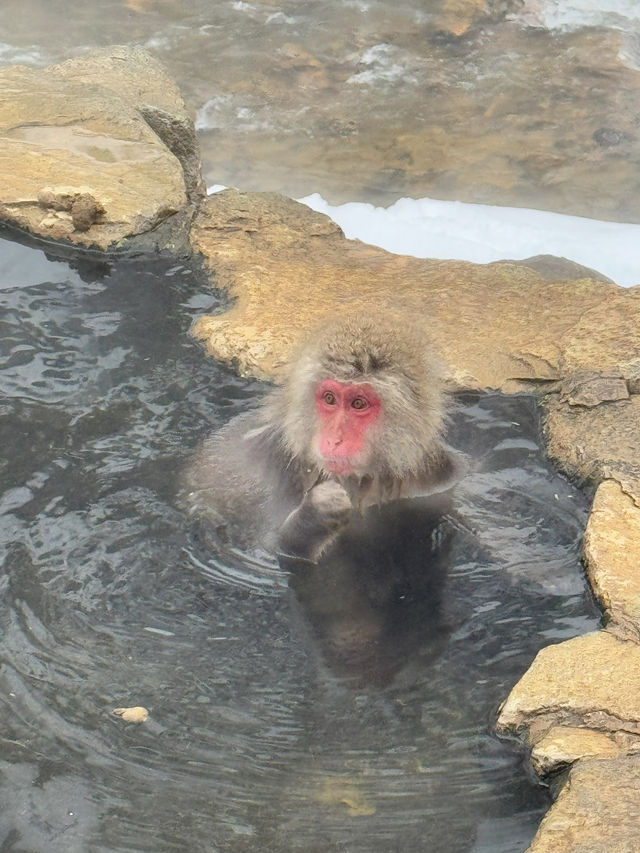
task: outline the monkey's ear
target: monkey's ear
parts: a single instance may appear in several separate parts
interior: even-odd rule
[[[448,490],[464,477],[469,469],[468,459],[461,453],[446,445],[442,445],[435,456],[430,457],[426,469],[422,485],[425,489],[424,494],[438,493]]]

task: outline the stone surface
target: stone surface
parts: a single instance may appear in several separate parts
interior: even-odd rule
[[[640,642],[640,563],[639,559],[640,539],[640,509],[615,480],[606,480],[599,486],[594,499],[584,537],[583,556],[589,581],[609,621],[608,628],[621,636],[630,638]]]
[[[501,709],[497,724],[498,731],[505,733],[524,733],[535,722],[538,728],[561,724],[586,727],[594,730],[640,734],[640,645],[622,641],[605,631],[597,631],[548,647],[540,651],[529,669],[515,686]]]
[[[535,270],[546,279],[554,281],[561,280],[573,280],[586,278],[613,283],[611,279],[599,272],[569,259],[551,255],[538,255],[523,259],[504,259],[504,261],[520,266],[526,266]]]
[[[617,372],[631,382],[631,390],[640,388],[640,347],[630,346],[630,341],[637,337],[640,326],[640,286],[627,289],[619,288],[611,289],[600,305],[593,309],[587,309],[579,318],[572,330],[571,336],[564,342],[562,360],[562,371],[565,376],[580,370],[596,370],[600,372]]]
[[[112,92],[137,109],[150,127],[178,159],[183,169],[187,192],[190,197],[204,196],[205,188],[201,173],[200,152],[192,119],[187,111],[178,87],[159,62],[143,49],[118,46],[91,51],[88,55],[68,60],[52,69],[59,77],[91,86],[96,83]]]
[[[568,778],[556,801],[544,818],[529,848],[527,853],[637,853],[639,848],[640,806],[640,757],[622,757],[609,760],[580,760],[570,771]]]
[[[194,131],[176,88],[159,63],[142,50],[117,47],[39,71],[18,66],[0,69],[3,96],[0,106],[0,217],[41,237],[102,249],[113,248],[126,238],[149,232],[187,208],[189,192],[194,199],[201,190]]]
[[[600,374],[590,371],[575,373],[560,384],[560,400],[574,406],[594,407],[602,403],[628,399],[630,395],[626,380],[615,374]]]
[[[618,481],[636,505],[640,506],[640,410],[640,396],[634,394],[627,400],[605,403],[592,408],[571,405],[554,394],[546,398],[543,404],[545,412],[545,430],[548,452],[565,473],[580,484],[594,490],[602,480],[611,479]],[[607,340],[601,342],[606,355]]]
[[[617,743],[613,735],[572,726],[552,726],[535,744],[531,752],[531,763],[538,774],[544,776],[570,765],[579,759],[588,757],[607,758],[616,757],[627,751],[627,745]]]
[[[582,268],[569,264],[567,280],[550,280],[525,262],[480,265],[464,262],[426,260],[396,255],[346,238],[328,218],[292,201],[276,195],[228,191],[208,197],[193,224],[192,244],[215,273],[216,282],[236,300],[232,309],[223,315],[201,318],[194,331],[214,356],[234,362],[242,373],[269,378],[294,345],[322,316],[335,311],[365,306],[382,312],[389,305],[423,318],[426,331],[449,368],[454,384],[461,388],[516,390],[531,389],[537,383],[560,379],[567,369],[598,369],[602,360],[623,379],[640,359],[640,343],[635,326],[626,320],[639,303],[634,292],[625,291],[611,283],[582,276]],[[584,317],[600,323],[599,348],[591,344],[587,355],[580,355],[575,329],[584,337]],[[615,352],[610,351],[608,329],[618,329]],[[569,367],[564,353],[573,352]]]
[[[298,198],[317,191],[334,203],[363,200],[386,205],[403,196],[461,200],[553,210],[595,218],[640,222],[640,141],[636,116],[640,85],[637,45],[621,31],[589,29],[549,32],[528,12],[533,26],[525,26],[520,1],[482,3],[478,0],[435,0],[415,18],[407,7],[371,8],[365,18],[354,8],[326,9],[325,25],[308,34],[301,29],[293,46],[289,29],[282,44],[269,28],[270,42],[253,53],[251,82],[247,80],[245,54],[228,49],[212,56],[208,68],[184,81],[191,101],[199,106],[205,168],[211,182],[257,190],[277,190]]]

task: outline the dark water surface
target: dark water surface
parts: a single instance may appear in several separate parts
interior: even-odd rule
[[[186,333],[194,317],[212,306],[216,298],[191,270],[171,260],[66,263],[48,261],[40,250],[5,241],[0,244],[0,552],[2,560],[0,612],[0,850],[24,853],[95,851],[306,853],[518,853],[525,849],[547,804],[545,792],[528,779],[516,749],[489,734],[496,709],[541,646],[584,632],[596,624],[579,567],[579,542],[586,515],[584,499],[549,468],[540,449],[535,407],[531,400],[468,396],[453,419],[452,439],[477,461],[479,472],[468,476],[458,491],[457,508],[465,526],[454,538],[444,593],[449,623],[437,643],[419,628],[402,640],[406,664],[386,686],[346,682],[329,665],[283,571],[266,555],[220,561],[201,553],[174,498],[178,473],[201,436],[260,399],[264,386],[241,380],[207,357]],[[126,724],[111,714],[112,708],[145,705],[151,716],[143,725]],[[409,624],[421,601],[402,602]]]

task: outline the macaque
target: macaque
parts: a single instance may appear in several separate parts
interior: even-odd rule
[[[441,373],[420,330],[405,319],[396,323],[365,316],[348,316],[322,325],[288,362],[281,385],[271,392],[258,411],[236,418],[201,445],[187,471],[185,481],[186,503],[206,536],[244,548],[262,547],[286,557],[316,563],[340,552],[340,543],[349,531],[376,524],[375,507],[420,495],[429,496],[432,509],[461,473],[459,458],[443,442],[444,409]]]

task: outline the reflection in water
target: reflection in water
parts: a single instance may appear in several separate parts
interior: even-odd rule
[[[186,334],[192,318],[211,306],[212,296],[190,270],[172,260],[114,261],[111,266],[53,264],[35,249],[3,242],[0,299],[0,591],[0,714],[0,847],[29,853],[215,851],[227,853],[338,853],[517,853],[524,850],[546,805],[546,795],[526,778],[517,753],[489,734],[493,711],[541,646],[592,627],[577,556],[586,510],[579,494],[548,468],[539,447],[534,403],[528,399],[466,396],[452,420],[451,441],[479,462],[455,492],[455,529],[430,517],[418,501],[397,516],[397,544],[368,541],[368,556],[325,577],[316,569],[288,574],[266,555],[201,551],[174,499],[178,474],[203,435],[257,402],[264,390],[208,359]],[[111,715],[112,708],[144,704],[151,716],[143,725],[127,725]]]
[[[335,550],[317,564],[290,558],[282,560],[290,575],[290,583],[304,619],[313,632],[314,640],[330,669],[353,688],[372,684],[382,686],[392,682],[395,675],[420,652],[420,663],[423,668],[445,648],[448,630],[443,605],[443,594],[454,529],[425,498],[368,508],[358,526],[355,522],[342,537],[338,559]]]

